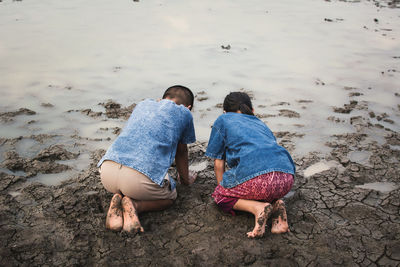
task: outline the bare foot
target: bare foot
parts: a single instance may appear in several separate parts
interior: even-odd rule
[[[123,226],[123,222],[122,211],[121,202],[122,196],[119,194],[115,194],[112,198],[106,219],[106,228],[115,231],[119,231],[121,230]]]
[[[257,207],[257,216],[255,216],[255,226],[253,230],[253,231],[247,233],[247,236],[250,238],[262,237],[264,235],[265,231],[265,226],[268,219],[272,211],[272,206],[268,203],[260,203],[259,207]]]
[[[288,226],[286,210],[285,205],[283,201],[279,199],[273,205],[273,213],[271,232],[275,234],[285,233],[286,232],[290,232],[290,230]]]
[[[144,230],[140,223],[137,211],[134,203],[129,197],[125,196],[122,200],[123,216],[124,219],[123,228],[124,231],[136,233],[140,232],[144,232]]]

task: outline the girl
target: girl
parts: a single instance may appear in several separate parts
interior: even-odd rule
[[[234,215],[234,209],[252,213],[255,217],[255,226],[253,231],[247,233],[248,237],[254,238],[263,236],[268,218],[272,215],[272,233],[283,233],[289,231],[285,206],[281,198],[289,192],[293,184],[295,169],[293,161],[287,150],[277,144],[274,136],[270,129],[260,120],[254,116],[251,100],[247,94],[240,92],[233,92],[226,96],[223,104],[224,114],[220,115],[214,123],[205,155],[215,159],[214,170],[218,184],[212,196],[219,207],[223,210]],[[227,163],[229,170],[225,171],[225,163]]]

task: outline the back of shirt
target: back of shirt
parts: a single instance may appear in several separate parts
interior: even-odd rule
[[[259,175],[270,172],[277,171],[293,174],[295,173],[295,168],[294,163],[290,155],[286,149],[278,145],[274,136],[270,129],[260,120],[256,116],[229,112],[219,116],[214,123],[211,133],[206,153],[206,156],[216,159],[225,159],[230,169],[224,172],[221,185],[226,188],[231,188],[249,180]]]
[[[121,133],[109,148],[104,156],[98,164],[99,167],[104,160],[111,160],[132,168],[144,174],[161,186],[164,178],[175,157],[177,147],[178,143],[185,144],[193,143],[195,139],[193,120],[191,113],[187,108],[182,105],[177,105],[173,101],[165,99],[158,101],[148,99],[139,103],[133,111],[127,123]],[[173,189],[175,186],[171,180]]]

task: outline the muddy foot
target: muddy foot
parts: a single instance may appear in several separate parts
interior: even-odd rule
[[[123,216],[124,220],[123,227],[123,231],[135,233],[142,232],[144,232],[144,230],[140,223],[138,215],[135,206],[133,202],[129,197],[125,196],[122,200]]]
[[[288,226],[286,210],[285,205],[283,201],[279,199],[273,205],[273,212],[274,214],[272,220],[272,225],[271,232],[275,234],[285,233],[286,232],[290,232],[290,230]]]
[[[121,204],[122,196],[119,194],[115,194],[112,199],[110,205],[107,215],[106,220],[106,228],[115,231],[119,231],[122,229],[123,225],[123,217]]]
[[[255,226],[253,230],[253,231],[247,233],[247,236],[250,238],[262,237],[264,235],[265,231],[265,226],[268,219],[272,211],[272,207],[269,203],[265,203],[265,205],[260,206],[260,210],[258,214],[259,214],[255,219]]]

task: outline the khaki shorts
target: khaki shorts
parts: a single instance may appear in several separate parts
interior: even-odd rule
[[[175,200],[177,196],[176,188],[171,192],[170,185],[169,174],[166,174],[163,186],[162,188],[145,175],[136,170],[110,160],[105,160],[100,167],[100,173],[101,181],[106,190],[113,193],[121,193],[134,199],[139,200],[159,200],[168,199]]]

